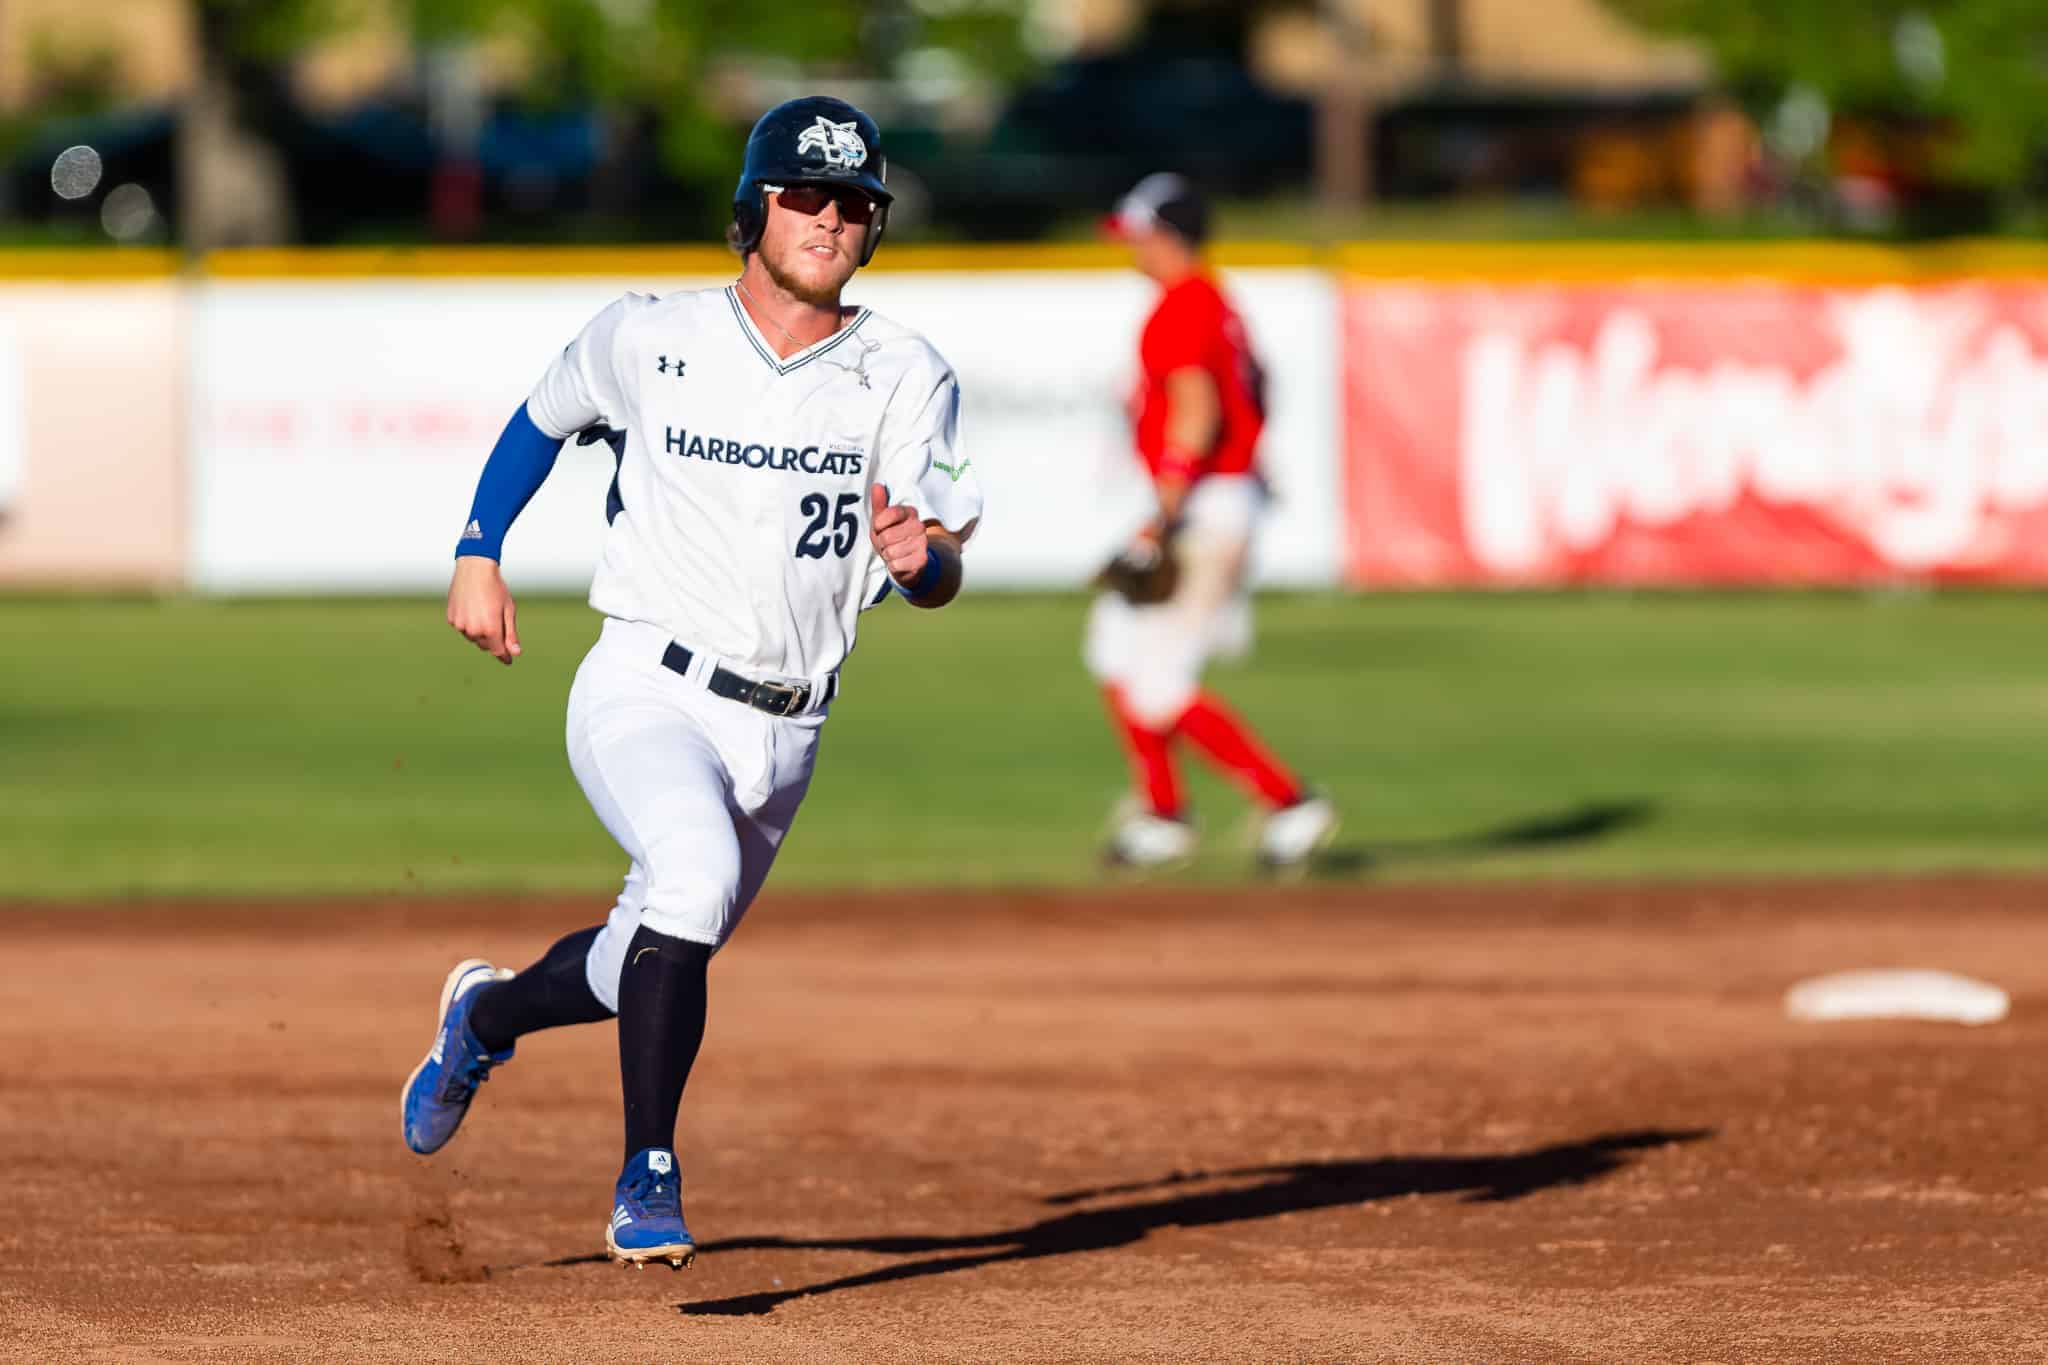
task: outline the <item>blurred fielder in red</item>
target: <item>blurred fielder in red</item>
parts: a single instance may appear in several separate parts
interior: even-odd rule
[[[1299,866],[1334,833],[1338,817],[1328,801],[1308,790],[1218,698],[1200,686],[1204,666],[1215,654],[1239,654],[1249,647],[1251,628],[1247,575],[1251,537],[1267,497],[1255,455],[1263,423],[1263,377],[1243,324],[1203,262],[1208,213],[1200,194],[1179,175],[1146,177],[1121,200],[1106,227],[1131,247],[1137,268],[1162,288],[1139,342],[1141,377],[1132,401],[1136,449],[1154,482],[1159,514],[1105,572],[1087,627],[1085,655],[1131,757],[1136,790],[1120,804],[1107,856],[1115,864],[1149,869],[1184,862],[1197,844],[1172,751],[1183,738],[1266,808],[1256,851],[1272,867]]]

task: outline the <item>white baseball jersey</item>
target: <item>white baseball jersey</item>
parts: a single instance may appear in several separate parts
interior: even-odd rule
[[[889,592],[887,569],[868,541],[869,486],[885,484],[890,500],[964,535],[981,514],[981,491],[958,444],[958,388],[949,364],[918,334],[863,308],[832,336],[783,360],[755,327],[732,286],[655,297],[630,292],[599,313],[549,368],[527,401],[528,416],[547,435],[564,438],[599,424],[624,433],[623,452],[607,509],[611,524],[590,594],[591,606],[611,617],[647,624],[753,678],[817,679],[837,669],[854,644],[858,613]]]

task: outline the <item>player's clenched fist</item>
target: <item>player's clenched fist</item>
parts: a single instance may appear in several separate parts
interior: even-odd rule
[[[447,602],[447,623],[466,638],[507,665],[522,652],[516,632],[516,606],[495,560],[479,556],[458,557]]]
[[[889,504],[887,487],[876,483],[870,491],[870,541],[898,583],[913,584],[924,571],[929,553],[929,545],[924,525],[914,509],[907,506]]]

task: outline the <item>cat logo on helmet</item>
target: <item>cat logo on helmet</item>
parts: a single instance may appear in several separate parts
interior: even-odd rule
[[[887,185],[887,157],[881,131],[869,114],[835,97],[813,95],[787,101],[763,113],[749,134],[732,202],[733,217],[727,240],[743,256],[758,246],[769,214],[764,185],[822,184],[856,189],[875,203],[875,213],[866,228],[860,265],[865,266],[873,257],[885,231],[893,195]]]
[[[815,124],[801,131],[797,144],[797,151],[800,156],[814,152],[818,153],[828,165],[858,168],[867,160],[867,149],[859,134],[856,122],[835,123],[818,114]]]

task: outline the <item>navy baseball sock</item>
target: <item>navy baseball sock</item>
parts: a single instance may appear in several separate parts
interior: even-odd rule
[[[619,987],[619,1044],[624,1110],[625,1158],[651,1147],[673,1149],[677,1116],[683,1091],[703,1038],[707,1005],[707,976],[711,947],[654,931],[642,925],[629,944]]]
[[[480,1043],[492,1052],[503,1052],[520,1036],[546,1028],[599,1021],[612,1014],[591,991],[586,974],[586,956],[602,926],[593,926],[568,935],[551,946],[542,958],[510,979],[481,987],[469,1019],[470,1027]]]

